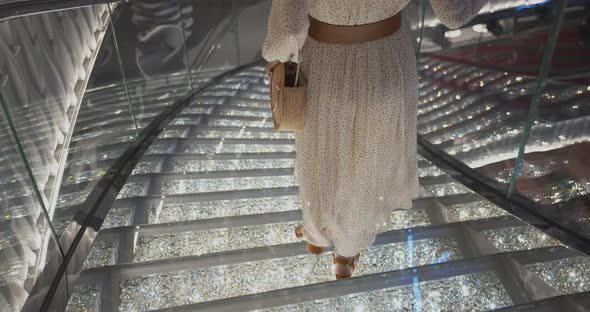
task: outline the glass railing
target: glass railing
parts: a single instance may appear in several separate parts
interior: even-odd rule
[[[67,244],[58,243],[61,232],[55,222],[62,206],[63,197],[60,185],[70,156],[69,148],[74,136],[76,121],[82,106],[91,71],[102,42],[108,39],[103,29],[109,20],[106,5],[98,5],[82,8],[14,18],[0,22],[0,35],[1,64],[0,101],[3,109],[2,120],[2,166],[3,174],[1,206],[2,256],[0,309],[8,311],[19,310],[30,296],[35,284],[44,274],[59,267],[67,251]]]
[[[0,311],[135,310],[151,307],[164,308],[200,302],[202,293],[191,296],[186,287],[174,294],[158,288],[162,280],[177,278],[188,286],[194,274],[218,274],[212,270],[170,275],[162,268],[167,257],[191,259],[203,253],[229,252],[237,249],[228,242],[196,251],[183,244],[221,233],[238,240],[241,233],[275,252],[272,245],[293,243],[279,233],[297,219],[294,180],[290,175],[294,165],[294,134],[271,132],[266,81],[259,62],[271,0],[187,1],[132,0],[128,2],[91,5],[0,20],[0,88],[2,136],[0,210]],[[419,74],[418,135],[441,157],[464,164],[482,177],[478,182],[490,186],[498,195],[551,224],[590,241],[588,203],[590,164],[587,160],[587,100],[590,93],[587,1],[490,0],[469,25],[453,31],[438,22],[427,0],[411,1],[403,12],[415,38]],[[488,261],[494,253],[511,252],[510,260],[532,257],[518,252],[535,247],[547,262],[566,252],[556,242],[497,208],[422,159],[420,168],[424,193],[448,206],[443,213],[417,209],[407,215],[408,223],[387,234],[410,241],[412,227],[431,226],[422,234],[433,240],[438,232],[451,233],[448,242],[437,242],[441,258],[425,259],[424,265],[483,256],[472,249],[483,248]],[[464,243],[465,226],[481,240],[489,239],[494,244]],[[220,223],[199,233],[189,226],[202,226],[209,217]],[[263,290],[280,289],[270,278],[255,285]],[[527,243],[511,245],[508,238],[512,233]],[[236,270],[253,267],[242,259]],[[505,306],[510,299],[503,294],[496,299]],[[244,239],[240,248],[259,246]],[[260,221],[251,221],[254,214],[264,214]],[[447,259],[458,243],[461,250]],[[149,298],[154,287],[163,291]],[[178,267],[190,271],[189,261]],[[415,264],[395,268],[409,271]],[[586,291],[582,285],[569,293]],[[247,295],[249,288],[232,294]],[[218,293],[218,299],[232,296]],[[423,245],[426,254],[431,243]]]
[[[142,184],[128,184],[121,190],[126,177],[122,177],[123,168],[134,165],[130,159],[165,118],[193,93],[222,73],[258,59],[265,21],[251,14],[264,15],[268,1],[198,1],[174,1],[135,1],[120,3],[90,5],[86,2],[71,3],[76,8],[47,12],[35,12],[46,8],[44,4],[24,1],[0,2],[8,12],[33,13],[26,16],[11,16],[0,22],[0,98],[3,110],[1,124],[3,128],[1,160],[3,173],[0,203],[0,311],[10,311],[47,309],[51,311],[64,307],[77,273],[81,269],[98,228],[126,224],[136,217],[129,207],[116,207],[113,217],[105,218],[113,199],[137,196],[150,187]],[[172,139],[162,145],[150,146],[149,154],[171,148],[176,143]],[[239,29],[255,28],[252,36],[238,36]],[[62,265],[65,256],[70,266]]]
[[[421,90],[418,108],[418,131],[420,136],[446,155],[472,168],[484,178],[483,182],[490,185],[504,197],[517,201],[530,212],[571,233],[590,239],[587,195],[590,190],[586,174],[590,165],[585,159],[588,131],[585,105],[590,89],[588,71],[590,64],[585,56],[589,54],[587,1],[488,1],[479,14],[468,26],[457,30],[449,30],[434,21],[429,26],[432,14],[425,0],[426,11],[419,64]]]

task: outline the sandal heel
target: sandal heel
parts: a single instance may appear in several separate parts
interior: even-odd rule
[[[318,255],[323,253],[325,249],[323,248],[325,247],[321,247],[308,243],[306,244],[306,248],[310,253]],[[302,226],[300,225],[295,228],[295,236],[298,238],[303,238]]]
[[[335,256],[335,254],[333,258],[333,263],[336,264],[351,266],[352,271],[351,269],[350,274],[348,274],[344,275],[335,273],[336,279],[348,279],[352,277],[352,273],[355,271],[357,264],[360,259],[360,254],[356,256],[351,258]]]
[[[309,252],[313,254],[318,254],[318,255],[323,253],[325,248],[317,246],[307,243],[306,247]]]

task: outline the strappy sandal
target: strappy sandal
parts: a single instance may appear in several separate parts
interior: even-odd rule
[[[337,265],[339,264],[346,265],[350,265],[352,268],[351,273],[346,275],[343,275],[335,273],[336,279],[346,279],[351,278],[352,274],[355,270],[356,268],[356,264],[359,260],[360,258],[360,254],[350,258],[348,257],[342,257],[334,255],[333,259],[333,263]]]
[[[319,246],[314,245],[309,243],[307,243],[306,246],[306,248],[310,253],[315,254],[321,254],[324,252],[324,248]],[[297,238],[303,238],[302,227],[301,225],[295,228],[295,234]]]

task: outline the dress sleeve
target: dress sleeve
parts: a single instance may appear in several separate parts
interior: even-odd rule
[[[468,23],[481,9],[489,0],[430,0],[433,9],[436,15],[444,25],[452,29],[456,29]]]
[[[267,33],[262,48],[262,57],[269,62],[276,60],[283,62],[290,61],[298,62],[299,56],[299,50],[303,45],[307,35],[309,25],[307,0],[273,0],[268,22]]]

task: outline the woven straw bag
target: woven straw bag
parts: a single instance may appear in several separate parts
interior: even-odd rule
[[[305,78],[299,71],[299,63],[289,62],[279,63],[272,71],[270,86],[270,95],[273,123],[275,129],[280,131],[303,130],[305,123],[305,118],[307,102],[307,82]]]

